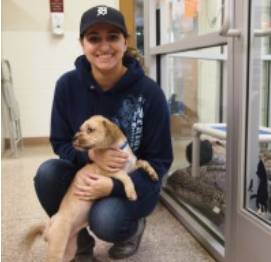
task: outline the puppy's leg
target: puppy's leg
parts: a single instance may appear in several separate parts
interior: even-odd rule
[[[126,172],[122,171],[120,171],[114,174],[111,176],[119,180],[123,183],[127,197],[130,200],[135,201],[137,198],[137,196],[134,185],[131,179]]]
[[[47,262],[63,262],[65,252],[71,229],[71,224],[70,222],[60,218],[56,215],[53,221],[51,221],[51,225],[47,233],[48,243]]]
[[[87,226],[87,219],[83,219],[85,220],[80,223],[76,225],[73,225],[72,229],[70,233],[70,237],[66,246],[65,254],[64,257],[65,257],[64,262],[68,262],[72,260],[75,256],[77,249],[77,240],[79,232],[81,229]],[[81,219],[84,217],[86,216],[82,216]],[[79,219],[80,221],[80,217]],[[76,222],[78,222],[77,220]]]
[[[66,249],[65,255],[64,262],[70,262],[75,256],[77,249],[77,240],[78,234],[75,234],[71,236],[67,244]]]
[[[157,181],[159,180],[159,178],[156,172],[153,167],[149,164],[150,163],[144,160],[137,160],[136,162],[136,166],[137,168],[141,168],[146,171],[151,178],[152,180]]]

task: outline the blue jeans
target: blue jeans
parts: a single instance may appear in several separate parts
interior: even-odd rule
[[[106,197],[95,201],[92,206],[89,212],[89,226],[93,233],[102,240],[115,243],[116,242],[126,240],[136,232],[139,218],[148,216],[152,212],[159,198],[159,194],[155,192],[150,192],[135,201],[130,201],[124,198],[114,197]],[[41,164],[34,179],[34,183],[37,195],[41,204],[49,216],[51,216],[56,213],[60,205],[61,201],[74,177],[76,173],[79,169],[69,161],[60,159],[52,159]]]

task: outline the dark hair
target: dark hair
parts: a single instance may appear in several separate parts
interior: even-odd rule
[[[144,64],[144,58],[143,56],[137,48],[132,47],[128,47],[125,53],[124,54],[124,60],[126,56],[127,57],[131,57],[137,60],[142,68],[145,72],[146,73],[147,71]]]
[[[128,34],[124,34],[121,30],[120,33],[125,37],[123,38],[127,39],[131,36],[127,33]],[[83,39],[85,35],[85,33],[81,34],[83,35],[80,34],[79,39],[82,40],[83,40]]]

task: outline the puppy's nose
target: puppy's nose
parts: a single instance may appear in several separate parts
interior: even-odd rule
[[[79,134],[80,133],[76,133],[72,139],[73,142],[78,138]]]

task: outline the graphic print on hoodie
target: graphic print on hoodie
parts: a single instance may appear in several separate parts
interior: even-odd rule
[[[124,99],[120,108],[116,115],[112,119],[114,123],[115,123],[122,129],[126,136],[128,140],[130,146],[133,152],[137,151],[139,148],[142,136],[143,128],[143,124],[144,112],[143,107],[145,100],[142,95],[141,95],[137,97],[130,95],[128,97]]]

